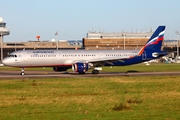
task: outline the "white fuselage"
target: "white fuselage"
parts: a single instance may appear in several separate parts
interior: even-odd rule
[[[73,63],[78,62],[83,62],[94,63],[103,61],[116,60],[121,59],[125,59],[133,56],[137,56],[138,55],[138,51],[134,50],[23,50],[21,51],[17,51],[12,53],[7,57],[3,60],[3,64],[14,67],[45,67],[64,66],[71,66]]]

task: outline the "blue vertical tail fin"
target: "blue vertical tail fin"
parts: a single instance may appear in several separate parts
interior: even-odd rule
[[[140,51],[139,50],[139,55],[141,55],[144,51],[148,51],[157,52],[161,51],[162,43],[164,39],[165,26],[159,26],[153,34],[145,45],[145,47],[144,45]]]

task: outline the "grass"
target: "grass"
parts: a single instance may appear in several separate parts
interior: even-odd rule
[[[56,120],[71,120],[78,119],[87,120],[102,119],[106,120],[133,119],[167,119],[171,120],[176,119],[180,119],[179,115],[180,113],[180,76],[123,76],[119,77],[83,78],[48,78],[44,79],[38,78],[29,78],[9,80],[7,79],[0,79],[0,120],[42,120],[40,119],[47,120],[53,119]],[[150,72],[154,71],[158,72],[167,71],[180,71],[180,64],[152,64],[148,66],[144,64],[138,64],[138,65],[114,67],[103,67],[103,72],[125,72],[129,71],[136,72]],[[52,68],[27,68],[26,71],[52,71]],[[17,68],[5,67],[0,67],[0,70],[15,71],[21,69]]]
[[[43,120],[48,120],[52,119],[56,120],[71,120],[78,119],[87,120],[102,119],[106,120],[133,119],[180,119],[180,81],[180,77],[178,76],[136,76],[125,77],[124,75],[120,77],[115,77],[87,78],[63,78],[31,79],[22,79],[8,80],[6,79],[0,80],[0,120]]]

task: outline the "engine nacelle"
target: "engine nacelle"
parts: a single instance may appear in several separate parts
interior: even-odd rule
[[[152,53],[152,56],[156,58],[156,56],[157,58],[159,54],[157,52],[153,52],[155,53]]]
[[[88,71],[89,68],[88,63],[81,63],[80,62],[72,64],[72,70],[76,72],[82,73],[86,73],[84,72]]]
[[[53,70],[57,72],[60,72],[68,70],[68,69],[72,67],[53,67]]]

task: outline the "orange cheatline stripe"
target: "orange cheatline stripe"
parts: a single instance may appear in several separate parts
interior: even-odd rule
[[[144,45],[142,49],[141,47],[141,49],[138,54],[138,55],[142,55],[143,51],[144,52],[145,47]]]

